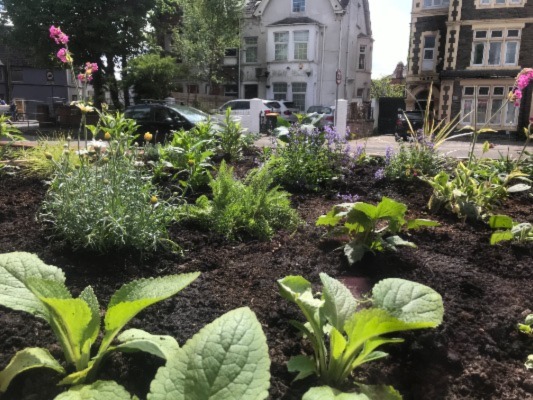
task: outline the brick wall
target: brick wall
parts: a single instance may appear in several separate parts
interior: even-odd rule
[[[439,16],[423,17],[418,19],[415,25],[415,31],[413,43],[412,70],[413,74],[416,75],[420,73],[421,52],[422,52],[421,46],[423,45],[422,40],[422,34],[425,32],[432,32],[438,30],[440,35],[440,39],[438,47],[438,53],[437,58],[444,58],[446,35],[446,25],[447,15]],[[442,63],[437,63],[437,73],[442,69]]]

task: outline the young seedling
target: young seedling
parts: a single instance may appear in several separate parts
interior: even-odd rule
[[[492,215],[489,220],[489,225],[492,229],[496,229],[498,230],[491,235],[490,243],[493,245],[501,241],[516,241],[519,243],[533,242],[533,225],[530,223],[518,223],[513,221],[511,217],[504,215]]]

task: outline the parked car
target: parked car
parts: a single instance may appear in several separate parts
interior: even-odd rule
[[[311,106],[307,109],[307,114],[315,113],[320,114],[324,114],[324,116],[319,122],[318,127],[322,128],[326,126],[334,126],[335,122],[334,120],[335,114],[335,106],[324,106],[317,105]]]
[[[295,123],[297,120],[295,113],[299,113],[299,109],[296,106],[293,101],[279,100],[271,100],[270,102],[273,107],[280,115],[280,117],[291,123]]]
[[[156,141],[164,141],[166,137],[173,131],[182,129],[187,130],[191,130],[197,123],[209,120],[209,115],[197,109],[188,106],[178,105],[169,105],[153,103],[136,105],[129,107],[125,110],[125,117],[130,118],[136,121],[139,127],[137,132],[142,135],[146,132],[150,132],[156,137]]]
[[[412,136],[418,129],[422,129],[424,125],[424,118],[425,114],[424,111],[419,110],[413,111],[406,111],[400,110],[399,109],[395,126],[395,136],[397,141],[402,141],[400,140],[408,141]]]
[[[232,112],[236,112],[237,114],[243,111],[250,110],[251,99],[237,99],[235,100],[231,100],[223,104],[216,112],[220,114],[224,114],[227,108],[231,108]],[[276,101],[262,100],[263,104],[261,111],[266,115],[272,113],[280,113],[280,104]]]

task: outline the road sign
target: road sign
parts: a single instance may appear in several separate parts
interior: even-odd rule
[[[336,74],[336,84],[339,85],[341,84],[342,78],[342,73],[340,69],[337,69]]]
[[[47,70],[46,75],[47,81],[53,81],[54,79],[54,75],[52,71],[51,70]]]

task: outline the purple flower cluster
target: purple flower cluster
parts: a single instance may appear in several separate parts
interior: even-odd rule
[[[360,196],[356,194],[353,195],[349,194],[345,194],[341,195],[339,192],[336,196],[340,199],[345,202],[350,203],[354,203],[360,200]]]
[[[385,176],[385,172],[383,168],[380,168],[375,172],[374,177],[375,180],[380,180],[384,178]]]
[[[385,156],[385,160],[384,160],[386,165],[389,165],[391,161],[393,156],[394,156],[394,152],[391,146],[388,146],[386,149]]]

